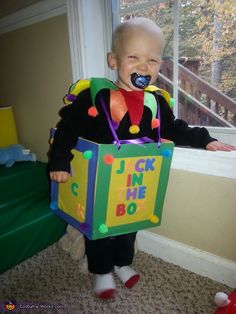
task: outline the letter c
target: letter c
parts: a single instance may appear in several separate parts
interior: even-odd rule
[[[142,168],[140,168],[140,164],[143,163],[145,163],[145,159],[140,159],[136,162],[135,166],[135,170],[138,172],[143,172],[144,171],[144,167]]]

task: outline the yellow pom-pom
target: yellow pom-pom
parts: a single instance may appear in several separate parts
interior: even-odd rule
[[[135,134],[139,133],[140,129],[138,125],[131,125],[129,129],[129,131],[131,134]]]
[[[53,136],[51,139],[50,137],[49,143],[50,145],[53,144],[54,140]]]
[[[149,218],[152,223],[157,224],[159,222],[159,218],[155,215],[153,215]]]

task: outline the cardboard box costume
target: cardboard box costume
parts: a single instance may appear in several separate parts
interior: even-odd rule
[[[158,129],[159,143],[154,143],[150,138],[145,138],[130,140],[118,140],[114,125],[115,116],[111,118],[106,109],[102,97],[100,100],[102,108],[106,115],[114,140],[114,144],[99,144],[79,137],[76,147],[72,151],[74,157],[71,163],[71,176],[66,183],[59,184],[52,181],[51,209],[59,216],[78,229],[91,240],[128,233],[160,225],[164,200],[169,174],[174,144],[169,141],[160,142],[160,128],[157,128],[159,122],[156,116],[160,117],[160,112],[154,96],[146,90],[144,96],[144,104],[151,108],[153,116],[152,126]],[[84,81],[80,81],[71,87],[70,94],[65,97],[65,103],[70,103],[81,90],[90,87],[93,104],[95,104],[95,97],[102,88],[111,88],[110,99],[110,105],[120,97],[118,88],[109,81],[104,79],[92,79]],[[130,133],[138,133],[138,125],[134,123],[130,128]],[[89,109],[91,115],[96,115],[96,107],[94,106]],[[170,100],[168,93],[163,91],[164,97]],[[147,90],[156,90],[156,87],[150,86]],[[52,138],[54,133],[52,129]]]

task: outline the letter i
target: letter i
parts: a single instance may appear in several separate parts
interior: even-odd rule
[[[130,174],[128,174],[127,179],[127,186],[128,188],[131,184],[132,175]]]

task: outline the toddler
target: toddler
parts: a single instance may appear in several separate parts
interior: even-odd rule
[[[111,119],[117,123],[116,132],[119,139],[132,139],[144,137],[148,137],[157,142],[158,138],[157,126],[152,124],[152,114],[151,109],[144,105],[144,89],[156,81],[162,61],[162,56],[165,43],[164,36],[160,28],[151,20],[144,18],[135,18],[120,24],[115,31],[112,44],[112,49],[107,56],[108,64],[110,68],[117,71],[118,78],[115,84],[123,101],[112,106],[109,101],[111,91],[107,88],[102,89],[99,93],[104,100]],[[89,87],[81,92],[73,103],[62,108],[60,112],[61,119],[58,124],[50,154],[50,161],[49,166],[51,179],[61,183],[66,182],[70,174],[70,162],[73,157],[71,151],[76,145],[78,136],[99,143],[113,143],[114,140],[100,101],[100,97],[96,97],[96,107],[98,114],[95,118],[88,115],[88,110],[92,103]],[[85,237],[85,248],[88,261],[88,268],[95,276],[94,293],[101,298],[114,298],[116,290],[113,274],[114,272],[127,288],[132,288],[140,278],[139,274],[131,267],[134,254],[134,244],[137,232],[95,240],[90,240]],[[186,122],[175,118],[170,107],[160,92],[149,92],[154,96],[159,107],[161,125],[160,127],[161,137],[171,140],[177,145],[188,145],[199,148],[205,148],[209,150],[224,150],[229,151],[236,148],[229,145],[221,143],[211,137],[206,129],[197,127],[190,128]]]

